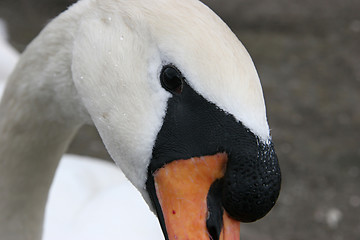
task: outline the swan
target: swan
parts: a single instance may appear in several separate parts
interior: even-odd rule
[[[165,239],[239,239],[240,222],[252,222],[266,215],[274,205],[280,190],[281,175],[269,129],[261,86],[254,64],[244,47],[221,19],[198,0],[81,0],[51,22],[25,50],[9,79],[0,106],[0,188],[1,196],[0,207],[0,238],[41,240],[44,211],[50,186],[60,158],[80,126],[84,124],[94,124],[112,158],[140,193],[159,220]],[[118,216],[127,219],[126,215]]]
[[[129,239],[145,239],[156,240],[163,239],[161,229],[154,215],[148,209],[140,194],[126,178],[122,172],[112,164],[101,160],[77,155],[66,154],[62,158],[56,172],[50,191],[46,208],[43,237],[44,240],[97,240],[101,239],[112,240],[120,239],[124,238]],[[118,218],[122,215],[127,216],[126,218]],[[72,196],[71,198],[64,196]]]
[[[0,20],[0,98],[1,100],[2,93],[5,86],[5,84],[6,80],[12,71],[15,66],[17,62],[19,57],[17,51],[8,43],[7,38],[7,34],[5,22],[1,19]]]
[[[61,159],[56,171],[50,190],[45,213],[43,236],[44,240],[61,240],[65,239],[69,240],[73,239],[82,240],[95,240],[102,239],[113,240],[121,238],[136,239],[162,239],[162,234],[155,217],[147,208],[139,193],[126,178],[119,168],[108,162],[89,157],[68,154],[64,154]],[[0,100],[4,89],[5,82],[18,61],[19,55],[17,51],[8,43],[5,25],[0,18]],[[120,214],[125,214],[129,217],[126,219],[117,219]],[[67,198],[68,194],[72,196],[72,199]],[[135,227],[142,226],[140,231]],[[127,198],[123,198],[123,194],[126,194]],[[107,220],[106,224],[100,224]]]

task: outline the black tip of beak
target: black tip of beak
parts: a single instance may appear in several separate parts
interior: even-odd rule
[[[274,206],[279,194],[281,185],[281,174],[276,154],[272,143],[267,144],[257,141],[257,151],[256,156],[251,156],[254,154],[248,154],[243,156],[235,154],[229,155],[229,158],[224,180],[222,195],[222,203],[226,211],[235,219],[242,222],[253,222],[265,216],[272,208]],[[234,159],[232,156],[240,157],[242,159]]]

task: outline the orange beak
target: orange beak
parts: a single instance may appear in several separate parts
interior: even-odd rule
[[[156,192],[164,218],[167,233],[169,240],[209,240],[214,238],[209,232],[207,225],[207,220],[212,213],[208,205],[207,199],[210,188],[213,183],[224,176],[228,156],[224,153],[219,153],[211,156],[193,158],[186,160],[180,160],[174,161],[157,170],[154,174],[154,180]],[[240,222],[233,219],[222,208],[222,222],[220,222],[221,231],[218,237],[221,240],[240,240]]]

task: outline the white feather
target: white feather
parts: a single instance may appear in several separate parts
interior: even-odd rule
[[[8,43],[8,39],[5,22],[1,19],[0,20],[0,100],[1,98],[2,92],[5,86],[6,81],[8,77],[13,70],[19,57],[19,55],[15,49]]]
[[[147,205],[133,185],[128,181],[121,171],[112,164],[101,160],[71,155],[65,155],[62,159],[58,168],[50,191],[45,220],[43,240],[97,240],[104,239],[108,240],[129,239],[140,239],[159,240],[164,238],[157,219],[154,214],[150,211]]]
[[[32,191],[27,185],[43,184],[36,189],[40,192],[36,197],[43,200],[47,193],[46,187],[52,176],[52,172],[71,138],[80,125],[88,123],[96,126],[108,151],[113,159],[150,205],[149,196],[145,189],[147,170],[155,140],[161,126],[170,94],[163,89],[159,81],[159,73],[164,63],[173,63],[181,70],[189,84],[206,99],[233,116],[262,140],[266,142],[270,138],[261,86],[256,70],[249,55],[241,43],[221,19],[198,0],[81,0],[51,22],[25,50],[8,82],[1,105],[1,111],[8,113],[0,119],[0,127],[3,131],[1,141],[11,138],[12,130],[21,136],[13,140],[10,146],[0,147],[5,157],[4,165],[17,152],[17,160],[22,161],[13,171],[21,167],[26,169],[35,167],[26,158],[37,159],[41,163],[46,161],[48,169],[41,175],[42,179],[33,179],[36,183],[24,181],[32,174],[24,171],[24,175],[15,180],[8,169],[2,172],[4,179],[25,183],[16,185],[23,191]],[[42,204],[39,200],[28,210],[38,217],[38,221],[27,223],[25,234],[39,235],[37,228],[41,219]],[[27,198],[10,195],[8,201],[12,203],[12,198],[27,204]],[[15,202],[10,210],[6,204],[0,205],[2,211],[10,211],[17,206]],[[32,143],[23,145],[22,151],[16,152],[18,146],[25,142]],[[52,134],[45,137],[41,130]],[[46,142],[46,138],[57,141]],[[48,149],[41,149],[45,144]]]
[[[62,157],[58,167],[51,187],[47,204],[44,227],[43,240],[97,240],[104,239],[108,240],[129,239],[141,239],[158,240],[164,238],[157,219],[134,186],[130,183],[118,167],[113,164],[98,159],[67,154]],[[1,71],[0,80],[0,100],[3,92],[6,80],[15,66],[18,59],[19,55],[7,41],[5,25],[0,19],[0,67]]]
[[[27,48],[22,57],[13,76],[14,84],[21,78],[22,84],[14,90],[26,100],[25,104],[35,101],[42,103],[42,112],[47,112],[45,116],[27,114],[33,117],[47,118],[53,121],[65,121],[69,124],[95,123],[107,149],[114,160],[148,201],[148,196],[145,190],[146,170],[150,160],[153,146],[166,111],[166,104],[170,94],[161,88],[158,76],[164,62],[174,63],[184,74],[189,84],[203,96],[240,121],[262,140],[266,141],[270,138],[261,86],[258,76],[250,56],[237,38],[219,17],[199,1],[189,0],[160,0],[156,1],[140,0],[133,1],[117,0],[84,0],[79,2],[51,22]],[[40,93],[37,89],[43,89]]]

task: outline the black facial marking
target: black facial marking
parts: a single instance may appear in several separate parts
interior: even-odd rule
[[[168,106],[162,127],[158,134],[153,151],[152,157],[148,169],[147,188],[161,223],[165,238],[168,239],[160,204],[156,195],[153,176],[154,172],[165,165],[175,160],[211,155],[222,152],[228,153],[228,160],[225,174],[222,184],[211,186],[214,187],[209,194],[221,192],[221,205],[228,213],[232,217],[242,222],[250,222],[255,221],[266,215],[274,205],[280,191],[281,175],[277,159],[272,142],[264,143],[240,122],[231,115],[226,113],[194,91],[184,80],[181,94],[174,94],[168,101]],[[214,237],[218,235],[219,229],[213,225],[219,218],[214,215],[211,222],[207,223],[208,229]],[[210,205],[214,199],[214,206],[219,204],[215,198],[210,197]]]
[[[153,174],[155,172],[152,172],[148,170],[148,175],[146,183],[146,189],[149,194],[151,200],[154,208],[156,209],[157,216],[163,232],[165,240],[169,240],[168,235],[165,224],[164,216],[161,209],[161,206],[157,197],[156,192]]]

